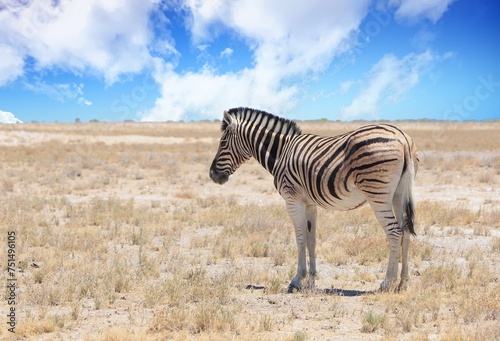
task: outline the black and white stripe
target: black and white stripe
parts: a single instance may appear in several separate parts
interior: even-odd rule
[[[224,184],[231,174],[246,160],[253,157],[274,176],[275,186],[284,199],[295,229],[299,254],[297,274],[290,284],[290,291],[301,288],[301,281],[307,275],[306,256],[306,246],[309,253],[309,285],[313,285],[316,272],[315,255],[316,207],[339,210],[352,210],[368,202],[386,233],[390,249],[388,271],[380,289],[387,290],[397,278],[399,256],[402,248],[402,264],[400,288],[404,288],[408,280],[408,260],[409,234],[415,234],[413,226],[414,206],[412,196],[413,180],[417,169],[418,159],[416,146],[410,137],[395,126],[387,124],[369,125],[335,137],[328,137],[302,133],[296,123],[261,111],[247,108],[236,108],[225,112],[221,127],[222,135],[218,151],[210,170],[210,176],[216,183]]]

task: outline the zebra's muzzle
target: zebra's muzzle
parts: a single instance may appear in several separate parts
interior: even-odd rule
[[[221,185],[227,182],[229,177],[229,175],[223,172],[218,172],[215,168],[211,168],[210,171],[210,177],[214,182],[219,184]]]

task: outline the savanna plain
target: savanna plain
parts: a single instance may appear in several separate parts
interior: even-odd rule
[[[450,340],[500,340],[500,122],[400,122],[394,123],[413,137],[420,151],[420,165],[415,184],[416,230],[410,249],[410,285],[408,291],[384,293],[376,292],[385,274],[389,254],[385,235],[368,206],[349,212],[318,211],[318,276],[315,288],[288,295],[285,289],[296,270],[296,249],[294,233],[283,202],[274,189],[271,176],[254,160],[247,162],[222,186],[213,183],[207,175],[220,138],[219,123],[98,123],[0,125],[0,284],[5,288],[8,282],[7,261],[8,231],[16,232],[16,334],[8,332],[8,290],[1,290],[0,339],[11,340]],[[298,122],[303,131],[333,136],[361,126],[360,122]]]

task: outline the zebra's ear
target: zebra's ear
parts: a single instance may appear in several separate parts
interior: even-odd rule
[[[226,111],[224,111],[224,122],[225,120],[228,126],[231,130],[235,130],[236,128],[236,119],[231,114]]]

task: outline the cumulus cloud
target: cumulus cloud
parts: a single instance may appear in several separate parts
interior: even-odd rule
[[[392,54],[387,54],[378,62],[374,65],[364,80],[359,84],[367,84],[359,92],[352,102],[341,109],[341,119],[354,119],[363,117],[377,118],[379,109],[384,103],[397,102],[406,93],[418,83],[421,76],[431,67],[435,57],[428,51],[418,54],[411,53],[402,58],[398,58]]]
[[[433,22],[437,22],[448,9],[449,7],[455,0],[422,0],[418,1],[412,0],[390,0],[389,3],[397,8],[395,14],[397,19],[402,20],[410,20],[414,21],[423,18],[428,19]]]
[[[277,113],[285,113],[292,108],[300,95],[299,89],[293,79],[299,77],[306,77],[325,70],[330,64],[333,58],[350,48],[355,42],[353,36],[362,20],[366,15],[370,1],[366,0],[353,2],[313,0],[309,1],[293,0],[268,1],[264,0],[238,0],[234,1],[214,0],[203,1],[187,0],[183,3],[183,9],[191,14],[189,25],[194,42],[201,46],[205,42],[215,39],[223,28],[246,42],[252,56],[252,65],[236,72],[224,73],[205,65],[200,70],[180,73],[175,70],[175,65],[164,67],[156,75],[156,80],[161,86],[161,96],[151,110],[142,114],[142,120],[157,120],[180,119],[184,113],[197,112],[206,117],[219,117],[223,110],[233,106],[254,106]]]
[[[112,84],[124,73],[138,73],[151,64],[153,58],[147,48],[154,38],[148,24],[150,12],[155,6],[154,1],[132,0],[117,0],[101,1],[97,0],[79,1],[54,1],[50,0],[28,1],[7,0],[2,3],[3,8],[0,12],[0,45],[2,52],[2,60],[0,64],[0,85],[14,79],[23,74],[24,61],[27,57],[31,57],[37,69],[52,68],[56,67],[77,74],[90,71],[103,75],[108,85]],[[164,47],[165,52],[173,49]],[[4,49],[5,44],[10,48]]]
[[[0,59],[0,87],[14,80],[23,74],[24,61],[20,52],[10,46],[0,43],[0,49],[2,56]]]
[[[279,88],[272,82],[261,82],[261,86],[256,86],[259,82],[253,70],[245,69],[238,72],[220,74],[214,69],[207,66],[197,72],[177,73],[172,65],[168,65],[156,76],[156,80],[161,84],[161,97],[156,100],[154,107],[150,110],[141,114],[142,120],[149,121],[180,120],[191,114],[201,118],[220,118],[222,110],[243,105],[252,107],[266,108],[276,113],[284,113],[291,109],[294,105],[292,98],[297,91],[297,87],[291,86]]]
[[[188,1],[187,5],[193,17],[192,34],[196,40],[210,39],[213,25],[222,25],[234,32],[247,41],[254,52],[255,67],[278,67],[280,72],[284,74],[298,74],[310,71],[320,71],[329,65],[333,56],[341,51],[344,46],[342,44],[358,26],[367,13],[369,2],[368,0],[354,2],[313,0],[305,2],[301,0],[283,0],[277,1],[255,0],[240,0],[229,2],[223,0],[213,1]]]
[[[0,123],[5,123],[9,124],[16,123],[24,123],[16,117],[15,116],[15,115],[10,112],[0,110]]]

